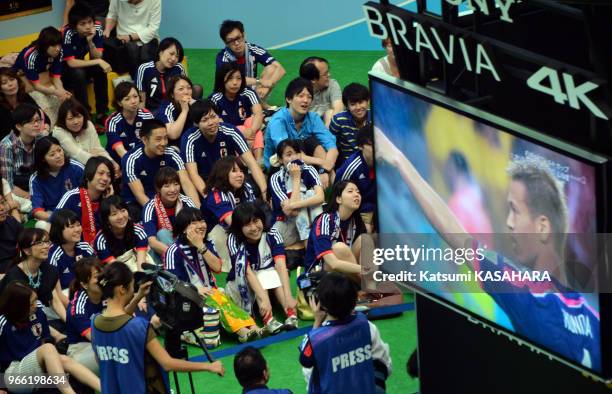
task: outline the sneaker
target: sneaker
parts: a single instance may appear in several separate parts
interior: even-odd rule
[[[238,338],[239,342],[242,343],[250,342],[256,340],[260,338],[260,334],[258,329],[254,329],[247,332],[247,333],[243,335],[239,335]]]
[[[273,318],[265,326],[265,331],[270,335],[275,335],[281,332],[282,331],[284,326],[279,322],[277,320]]]
[[[298,328],[298,320],[297,316],[289,316],[285,321],[284,326],[284,330],[289,331],[294,330]]]

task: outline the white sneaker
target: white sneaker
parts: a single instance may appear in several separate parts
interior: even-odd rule
[[[285,320],[284,327],[285,330],[288,331],[294,330],[298,328],[298,318],[295,316],[290,316]]]
[[[270,320],[268,324],[266,324],[265,329],[269,335],[275,335],[281,332],[282,331],[284,326],[279,322],[275,319],[274,318]]]

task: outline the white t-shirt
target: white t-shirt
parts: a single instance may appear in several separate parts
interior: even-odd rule
[[[161,19],[161,0],[145,0],[135,5],[131,4],[124,0],[111,0],[107,17],[109,19],[117,20],[117,35],[128,35],[132,33],[137,33],[143,43],[147,43],[154,39],[159,39],[159,30]]]

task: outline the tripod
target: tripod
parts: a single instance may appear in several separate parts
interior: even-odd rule
[[[188,360],[188,352],[186,347],[181,344],[180,338],[183,331],[172,328],[170,328],[165,338],[165,348],[172,357]],[[211,364],[214,361],[207,348],[202,338],[196,335],[195,329],[191,330],[189,330],[197,340],[200,348],[202,349],[208,360]],[[177,394],[181,393],[177,372],[173,370],[173,375],[176,391]],[[191,394],[195,394],[192,372],[187,372],[190,384]]]

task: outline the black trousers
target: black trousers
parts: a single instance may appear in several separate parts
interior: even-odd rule
[[[73,92],[76,99],[82,104],[91,112],[91,107],[88,102],[87,91],[87,86],[90,80],[93,80],[97,114],[105,114],[108,109],[108,101],[107,75],[100,66],[95,66],[78,68],[74,68],[67,66],[64,70],[62,78],[65,87]]]
[[[105,58],[110,64],[113,70],[119,74],[121,74],[129,72],[133,79],[135,80],[137,70],[140,64],[155,60],[157,55],[158,45],[158,40],[154,39],[148,43],[139,46],[136,42],[130,42],[124,43],[115,37],[111,37],[105,41],[105,50],[104,54]]]

